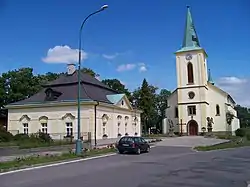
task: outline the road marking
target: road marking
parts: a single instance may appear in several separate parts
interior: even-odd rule
[[[19,169],[11,171],[0,173],[0,176],[7,175],[7,174],[11,174],[19,172],[34,170],[44,168],[58,166],[67,164],[80,162],[83,161],[91,160],[101,158],[113,156],[118,154],[117,153],[113,153],[111,154],[102,155],[98,156],[92,157],[80,159],[75,160],[67,161],[51,164],[44,165],[40,166],[32,167],[21,169]]]
[[[92,157],[86,158],[74,160],[66,161],[52,164],[48,164],[44,163],[45,165],[38,166],[25,168],[23,169],[19,169],[6,172],[0,173],[0,176],[7,175],[7,174],[11,174],[20,172],[34,170],[44,168],[58,166],[68,164],[75,163],[83,161],[91,160],[95,159],[108,157],[113,156],[118,154],[116,153],[112,153],[110,154],[103,155]],[[155,144],[154,146],[150,146],[150,148],[153,148],[157,146]]]

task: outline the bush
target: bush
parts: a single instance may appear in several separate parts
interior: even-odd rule
[[[13,139],[15,140],[13,141],[22,141],[29,140],[29,135],[22,133],[18,134],[16,134]]]
[[[236,136],[243,137],[246,135],[246,129],[240,128],[236,130],[235,133]]]
[[[39,132],[38,135],[38,137],[42,142],[49,143],[53,142],[53,140],[50,136],[50,135],[45,133]]]
[[[250,133],[247,133],[246,136],[247,140],[250,141]]]
[[[13,135],[9,132],[5,130],[0,130],[0,142],[9,142],[13,139]]]

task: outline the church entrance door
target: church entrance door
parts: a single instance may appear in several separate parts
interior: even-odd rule
[[[188,122],[189,134],[189,135],[194,136],[198,135],[198,125],[196,121],[195,120],[191,120]]]

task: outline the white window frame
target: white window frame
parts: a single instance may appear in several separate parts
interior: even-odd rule
[[[66,136],[73,136],[73,123],[71,122],[66,122]]]
[[[41,123],[41,132],[47,134],[48,134],[48,125],[46,121],[45,123]]]
[[[29,127],[28,123],[23,123],[23,133],[28,135],[29,133]]]

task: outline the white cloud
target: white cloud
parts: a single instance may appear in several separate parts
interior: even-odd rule
[[[50,48],[47,53],[47,56],[44,58],[42,58],[42,61],[48,63],[73,63],[78,62],[78,54],[79,50],[77,49],[73,49],[66,45],[62,46],[55,46],[54,48]],[[82,55],[81,59],[83,60],[87,58],[87,53],[83,51],[82,50]]]
[[[119,65],[117,69],[118,72],[128,71],[133,70],[136,66],[136,64],[121,64],[123,65]]]
[[[114,59],[118,56],[119,56],[119,53],[116,53],[111,55],[103,54],[102,57],[109,60],[113,60]]]
[[[139,67],[139,72],[143,72],[147,71],[147,67],[146,67],[145,63],[138,63]]]
[[[217,82],[218,86],[228,93],[235,99],[236,103],[241,105],[244,106],[250,107],[250,99],[249,95],[250,91],[250,79],[245,78],[241,78],[230,76],[232,77],[224,77],[220,78]]]

